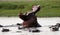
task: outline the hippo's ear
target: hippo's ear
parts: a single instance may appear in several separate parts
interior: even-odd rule
[[[37,10],[38,11],[42,8],[39,6]]]

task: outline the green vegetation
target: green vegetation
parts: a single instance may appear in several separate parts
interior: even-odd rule
[[[0,2],[0,16],[18,16],[19,12],[23,12],[23,13],[31,10],[32,6],[33,5],[37,4],[41,5],[41,9],[37,14],[38,17],[60,17],[60,0],[53,1],[51,0],[52,1],[47,0],[45,1],[27,1],[29,2],[25,1],[15,2]]]

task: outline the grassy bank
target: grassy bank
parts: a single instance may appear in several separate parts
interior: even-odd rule
[[[38,17],[60,17],[60,0],[53,1],[49,1],[45,0],[47,1],[34,1],[26,2],[28,1],[15,2],[0,2],[0,16],[18,16],[19,11],[20,12],[24,12],[23,13],[31,10],[32,5],[38,4],[41,5],[41,9],[37,14]]]

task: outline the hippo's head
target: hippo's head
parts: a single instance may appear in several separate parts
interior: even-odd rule
[[[32,8],[33,11],[39,11],[41,7],[39,6],[41,5],[34,5]]]

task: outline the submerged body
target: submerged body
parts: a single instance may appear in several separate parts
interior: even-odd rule
[[[35,6],[32,8],[33,10],[29,12],[27,12],[27,13],[23,15],[24,14],[20,13],[19,17],[24,21],[22,25],[23,25],[24,28],[35,27],[40,27],[42,26],[38,24],[36,15],[35,14],[40,10],[40,6],[36,5],[38,6]]]

